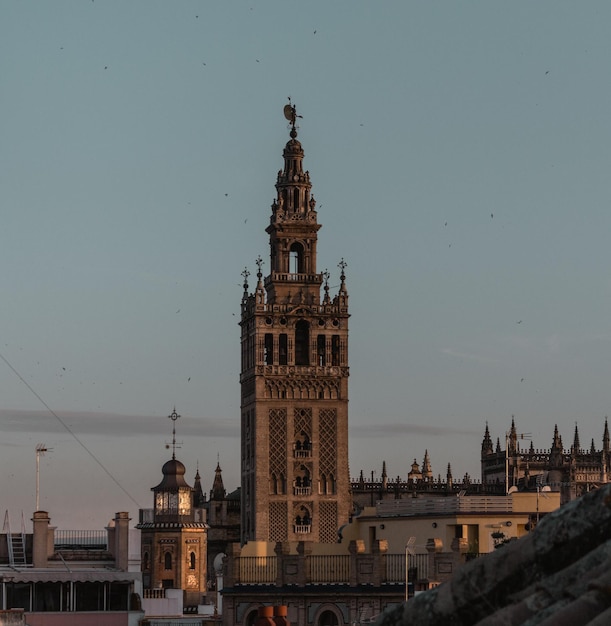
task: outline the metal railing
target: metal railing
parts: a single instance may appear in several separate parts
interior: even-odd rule
[[[239,582],[242,584],[271,584],[275,583],[277,576],[277,557],[273,556],[255,556],[251,557],[239,557]]]
[[[54,545],[55,549],[89,549],[106,550],[108,538],[107,531],[101,530],[55,530]]]
[[[386,554],[386,583],[404,583],[406,579],[405,573],[406,561],[405,552],[398,554]],[[414,554],[408,556],[408,567],[409,581],[412,582],[428,578],[429,572],[429,554]]]
[[[308,575],[309,582],[314,584],[327,583],[348,584],[350,579],[350,555],[312,555],[308,557],[308,566],[309,570]]]
[[[473,512],[478,513],[508,513],[513,511],[513,505],[511,496],[449,496],[451,497],[409,498],[378,502],[376,506],[377,515],[388,516],[440,514]]]

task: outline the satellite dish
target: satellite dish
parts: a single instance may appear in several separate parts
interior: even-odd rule
[[[508,494],[510,494],[514,493],[518,491],[518,488],[516,486],[512,486],[508,491]]]
[[[551,492],[551,487],[547,485],[546,485],[542,487],[541,491],[544,492]]]

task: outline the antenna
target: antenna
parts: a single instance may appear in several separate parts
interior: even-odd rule
[[[40,469],[40,457],[44,455],[47,451],[51,451],[53,449],[48,447],[44,444],[40,443],[36,445],[36,511],[39,511],[40,479],[39,481]]]

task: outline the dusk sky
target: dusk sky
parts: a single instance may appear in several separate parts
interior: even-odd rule
[[[318,270],[329,269],[332,295],[339,284],[338,262],[344,257],[350,302],[350,472],[379,476],[384,459],[390,476],[406,478],[414,457],[420,462],[428,448],[434,474],[480,477],[479,453],[486,423],[501,443],[514,415],[518,431],[531,433],[535,448],[550,448],[555,423],[569,448],[577,421],[582,446],[601,448],[604,420],[611,407],[611,2],[519,1],[249,2],[132,0],[4,0],[0,5],[0,292],[0,505],[17,527],[23,510],[28,524],[35,507],[36,444],[53,448],[40,461],[40,504],[59,528],[101,528],[119,511],[129,511],[135,524],[139,507],[152,507],[151,488],[160,482],[173,430],[167,417],[176,406],[178,451],[191,483],[198,466],[207,492],[219,458],[228,491],[239,486],[239,402],[241,271],[248,266],[253,288],[258,255],[269,273],[268,222],[288,129],[282,111],[289,95],[301,116],[299,132],[320,220]]]

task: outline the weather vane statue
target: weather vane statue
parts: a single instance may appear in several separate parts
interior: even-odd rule
[[[297,114],[296,107],[292,104],[290,96],[288,98],[289,103],[285,105],[283,110],[285,118],[290,122],[292,127],[291,132],[291,137],[296,136],[296,122],[297,118],[302,118],[303,116]]]

